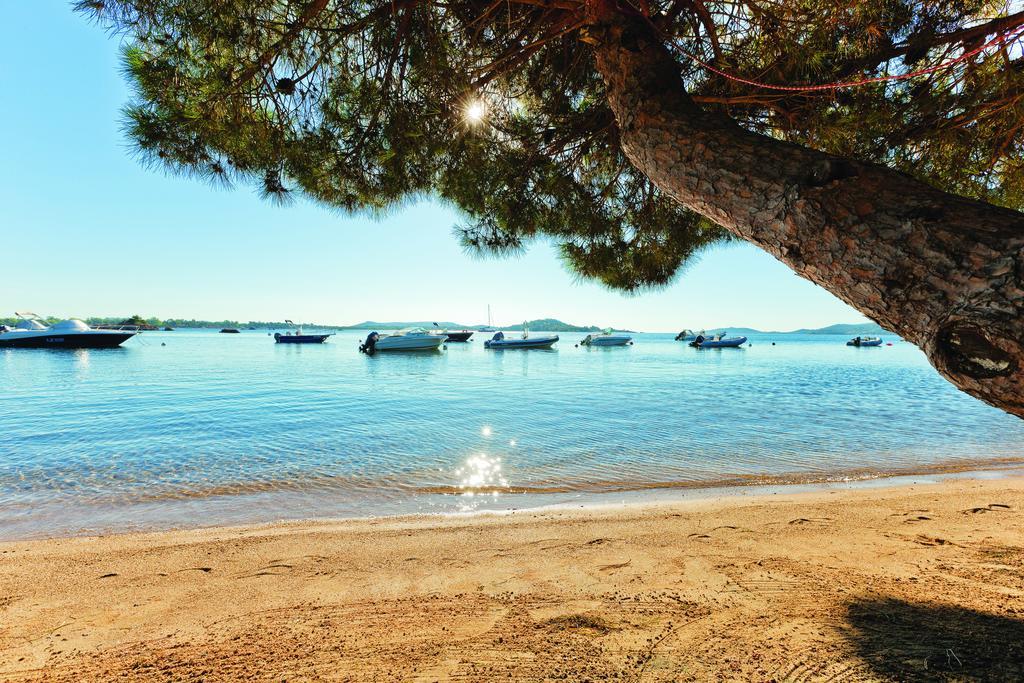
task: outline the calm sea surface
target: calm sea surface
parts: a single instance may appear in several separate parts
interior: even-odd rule
[[[488,351],[481,344],[486,334],[438,353],[360,355],[355,348],[365,332],[342,332],[322,346],[275,345],[265,330],[232,335],[181,330],[145,333],[116,350],[0,350],[0,537],[10,538],[104,530],[258,522],[282,519],[513,508],[622,495],[622,491],[776,481],[824,481],[945,467],[996,466],[1024,458],[1024,423],[959,392],[938,376],[915,346],[889,338],[894,345],[869,349],[847,348],[843,336],[755,335],[747,348],[700,351],[672,340],[672,335],[640,334],[631,348],[574,348],[582,334],[565,333],[553,351]]]

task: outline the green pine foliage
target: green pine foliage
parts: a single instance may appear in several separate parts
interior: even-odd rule
[[[628,291],[669,282],[694,253],[729,238],[721,228],[677,205],[627,162],[585,35],[586,4],[578,0],[350,0],[89,0],[76,7],[125,39],[124,66],[136,94],[125,110],[126,131],[143,161],[225,185],[252,185],[269,200],[286,203],[299,193],[329,207],[378,215],[428,194],[459,208],[464,218],[455,233],[473,253],[510,253],[539,237],[556,242],[567,265],[582,276]],[[693,97],[749,129],[847,157],[884,163],[952,192],[1022,209],[1021,129],[1024,119],[1024,65],[1019,42],[925,77],[828,92],[781,93],[740,84],[702,69],[680,53],[684,79]],[[731,3],[696,0],[638,2],[622,11],[645,11],[667,45],[696,55],[722,70],[779,84],[822,83],[901,73],[944,62],[990,39],[1000,27],[980,34],[971,27],[998,19],[1014,8],[989,0],[743,0]]]

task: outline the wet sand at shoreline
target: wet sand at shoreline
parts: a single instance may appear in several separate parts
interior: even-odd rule
[[[0,543],[0,679],[5,680],[640,680],[1019,680],[1024,672],[1024,477],[990,480],[950,480],[924,485],[723,497],[670,503],[492,515],[316,522]]]

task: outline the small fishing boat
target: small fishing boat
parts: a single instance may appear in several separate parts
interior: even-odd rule
[[[384,336],[376,332],[371,332],[359,347],[360,352],[365,353],[372,356],[376,351],[426,351],[437,350],[446,340],[446,336],[430,333],[425,329],[416,327],[403,329]]]
[[[675,336],[675,341],[687,341],[687,342],[695,340],[699,333],[695,333],[693,330],[685,329]],[[705,335],[703,329],[698,335]]]
[[[624,346],[632,343],[632,337],[628,335],[615,333],[609,328],[598,334],[588,334],[584,339],[580,341],[580,345],[589,346]]]
[[[846,344],[847,346],[864,347],[876,347],[881,346],[883,342],[880,337],[865,337],[857,336],[850,340]]]
[[[240,332],[241,331],[235,328],[224,328],[219,331],[221,333],[235,334],[239,334]]]
[[[524,349],[549,348],[560,339],[558,335],[549,335],[533,337],[529,337],[529,332],[524,322],[522,337],[513,339],[505,337],[504,333],[500,331],[494,334],[491,339],[484,342],[485,348],[492,349]]]
[[[296,325],[295,329],[284,334],[278,333],[274,334],[275,343],[306,344],[323,344],[333,333],[321,334],[305,334],[302,329],[301,325]],[[285,320],[285,322],[295,325],[293,321],[289,320]]]
[[[689,346],[697,348],[733,348],[742,346],[747,341],[747,337],[743,336],[733,337],[726,337],[724,332],[710,337],[706,337],[702,334],[697,335],[695,339],[689,343]]]
[[[139,333],[136,327],[126,327],[122,329],[94,329],[79,319],[68,319],[49,325],[32,313],[15,313],[20,319],[13,329],[7,328],[0,333],[0,347],[31,348],[61,348],[66,349],[89,348],[114,348]]]

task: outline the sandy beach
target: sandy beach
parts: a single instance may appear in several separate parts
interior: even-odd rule
[[[5,680],[580,680],[1018,680],[1024,677],[1024,478],[1004,478],[766,495],[738,495],[676,503],[491,515],[302,523],[0,543],[0,679]]]

